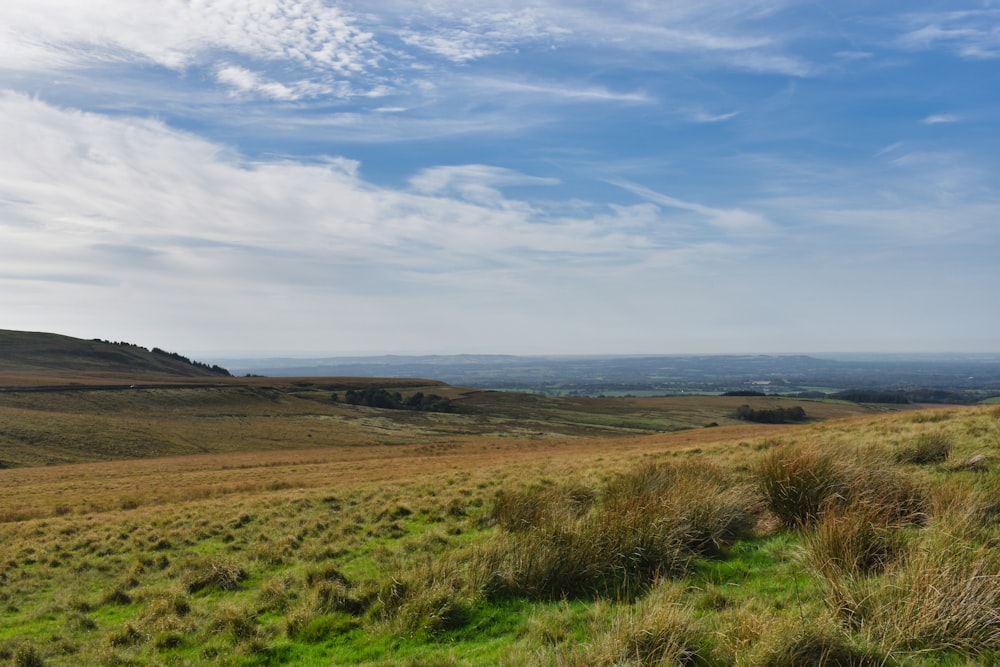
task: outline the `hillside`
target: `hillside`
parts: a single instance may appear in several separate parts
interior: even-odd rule
[[[191,381],[100,385],[96,376],[86,386],[10,387],[0,390],[0,468],[206,453],[224,453],[311,448],[422,444],[434,448],[446,448],[475,439],[482,442],[507,443],[516,439],[621,438],[692,429],[760,434],[762,426],[736,420],[735,412],[742,403],[757,409],[802,406],[811,421],[870,414],[877,409],[849,403],[755,397],[564,398],[468,389],[422,379],[320,378],[223,378],[200,385]],[[418,394],[441,399],[445,410],[384,409],[348,403],[348,393],[368,389],[385,390],[408,402]]]
[[[10,384],[31,384],[27,380],[36,374],[61,378],[72,376],[88,377],[139,378],[165,377],[186,378],[223,377],[229,373],[220,367],[194,362],[178,354],[121,342],[117,343],[97,340],[86,340],[49,333],[0,330],[0,384],[8,384],[3,379],[11,379]],[[40,378],[41,385],[50,382],[50,378]]]

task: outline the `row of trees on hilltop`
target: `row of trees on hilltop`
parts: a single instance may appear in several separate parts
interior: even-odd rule
[[[178,353],[168,352],[155,346],[150,352],[163,356],[194,366],[202,369],[217,375],[230,376],[230,372],[226,369],[218,365],[211,365],[202,362],[194,361]]]
[[[94,343],[95,342],[127,348],[131,348],[148,352],[175,360],[201,369],[214,374],[224,376],[231,376],[231,373],[225,368],[218,365],[211,365],[201,362],[192,360],[178,353],[168,352],[155,346],[151,350],[143,346],[125,341],[114,341],[97,338],[93,338]],[[110,355],[95,353],[95,356],[102,356],[107,357]]]
[[[344,402],[349,404],[376,408],[389,409],[446,412],[451,411],[451,400],[435,394],[426,395],[422,392],[417,392],[405,399],[399,392],[391,392],[382,388],[369,388],[362,390],[348,389],[344,396]],[[332,397],[334,401],[339,401],[339,396],[335,393]]]

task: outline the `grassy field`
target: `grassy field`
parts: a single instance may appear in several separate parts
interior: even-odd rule
[[[49,375],[17,375],[18,379],[46,391],[28,391],[25,384],[11,384],[9,375],[0,373],[0,425],[0,466],[44,465],[190,454],[355,446],[422,444],[441,447],[473,436],[490,440],[517,438],[623,437],[707,426],[740,424],[733,416],[739,404],[750,403],[757,407],[802,404],[811,418],[820,419],[872,413],[874,409],[850,404],[767,398],[684,397],[629,399],[568,399],[457,388],[426,380],[270,378],[215,379],[205,384],[116,384],[66,391],[45,385]],[[342,402],[347,388],[386,387],[407,397],[417,392],[442,395],[452,401],[452,413],[373,409]]]
[[[94,393],[0,396],[5,448],[12,428],[62,439],[60,447],[81,461],[79,431],[105,448],[92,457],[116,456],[109,443],[159,438],[164,446],[213,447],[215,453],[0,469],[0,664],[27,665],[331,665],[955,665],[998,664],[1000,655],[1000,408],[987,406],[851,416],[846,407],[804,404],[808,414],[829,420],[805,425],[750,425],[719,417],[730,409],[676,399],[568,403],[545,398],[520,406],[508,394],[472,393],[462,414],[402,413],[334,404],[322,396],[334,390],[303,380],[282,387],[240,386],[193,395],[173,389]],[[665,433],[681,424],[704,426],[708,419],[721,426]]]

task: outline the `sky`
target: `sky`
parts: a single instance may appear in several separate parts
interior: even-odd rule
[[[880,2],[801,0],[539,0],[530,4],[497,0],[365,0],[3,0],[0,11],[0,327],[124,341],[201,357],[397,353],[607,354],[1000,351],[1000,1]]]

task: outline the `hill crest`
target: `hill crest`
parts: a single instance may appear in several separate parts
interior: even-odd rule
[[[224,368],[193,361],[182,355],[155,348],[151,350],[135,344],[94,339],[88,340],[50,333],[7,330],[0,329],[0,372],[49,374],[63,372],[144,377],[148,376],[195,377],[229,377],[229,372]]]

